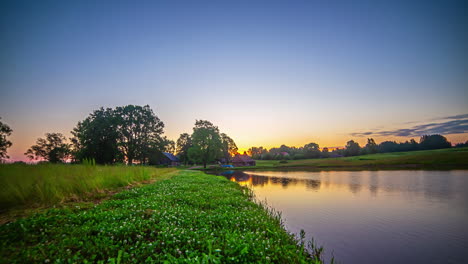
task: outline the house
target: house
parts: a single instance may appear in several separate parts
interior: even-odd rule
[[[232,160],[232,164],[236,167],[249,166],[255,166],[256,164],[255,160],[252,159],[252,158],[245,154],[241,155],[242,154],[236,154]]]
[[[160,161],[158,162],[163,165],[174,166],[178,166],[181,164],[179,159],[177,157],[170,153],[166,152],[162,152],[163,156],[162,154]]]

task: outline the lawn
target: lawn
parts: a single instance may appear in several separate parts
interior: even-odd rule
[[[276,160],[257,160],[257,167],[248,167],[251,168],[283,168],[294,167],[318,169],[344,169],[363,168],[390,169],[394,168],[399,169],[406,168],[437,169],[468,168],[468,148],[451,148],[449,149],[429,150],[423,151],[399,152],[365,155],[350,157],[319,159],[295,160],[288,160],[286,164]]]
[[[305,248],[305,241],[296,238],[285,231],[279,214],[253,201],[251,191],[221,177],[207,175],[198,171],[184,171],[180,170],[165,179],[151,184],[126,190],[101,203],[85,208],[79,206],[51,209],[17,221],[0,226],[0,263],[177,263],[321,263],[317,257],[312,257]],[[311,246],[309,250],[320,255],[320,250]]]

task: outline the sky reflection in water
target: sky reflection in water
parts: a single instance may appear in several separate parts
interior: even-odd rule
[[[399,263],[403,262],[424,263],[468,263],[468,254],[465,248],[468,243],[468,183],[468,171],[355,171],[351,172],[341,171],[317,172],[295,171],[229,171],[221,173],[225,177],[242,185],[252,186],[259,200],[266,200],[269,205],[282,212],[287,228],[296,234],[303,228],[309,237],[313,236],[318,243],[325,246],[329,257],[332,253],[342,263]]]

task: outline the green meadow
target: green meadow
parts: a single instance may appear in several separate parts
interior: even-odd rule
[[[464,169],[468,168],[468,148],[456,148],[433,150],[402,152],[397,152],[365,155],[349,157],[316,159],[296,160],[279,161],[277,160],[257,160],[257,166],[253,167],[246,167],[250,169],[253,168],[271,169],[278,168],[305,168],[323,170],[332,170],[336,169],[341,170],[364,169]]]
[[[207,175],[198,171],[177,171],[172,174],[163,169],[160,174],[164,178],[153,183],[129,189],[114,195],[101,203],[83,208],[78,205],[50,209],[0,226],[0,263],[322,263],[320,257],[323,249],[314,247],[313,243],[304,241],[303,237],[296,237],[285,231],[280,214],[255,201],[250,190],[222,177]],[[68,171],[65,167],[57,166],[58,170]],[[84,166],[75,169],[85,170]],[[119,171],[125,168],[116,167]]]
[[[59,164],[40,164],[36,165],[16,164],[0,164],[0,205],[3,211],[10,209],[44,207],[55,205],[62,202],[73,201],[80,201],[99,198],[107,196],[109,191],[114,191],[118,188],[130,185],[134,183],[149,181],[166,177],[171,172],[177,171],[174,169],[169,168],[163,169],[157,169],[153,167],[133,166],[102,166],[90,164],[79,165]]]

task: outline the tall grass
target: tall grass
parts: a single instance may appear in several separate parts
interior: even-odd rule
[[[0,164],[0,205],[3,210],[18,206],[36,206],[49,205],[72,198],[80,198],[88,195],[91,193],[98,193],[106,190],[125,186],[135,182],[145,181],[160,177],[176,169],[158,169],[151,167],[135,166],[131,167],[127,166],[96,166],[91,162],[81,165],[55,164],[40,164],[36,165],[16,164]]]

